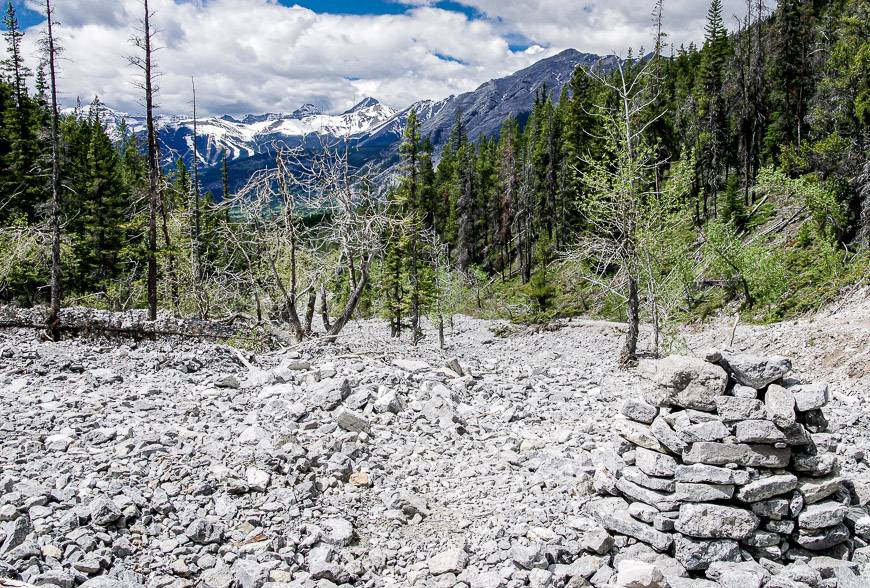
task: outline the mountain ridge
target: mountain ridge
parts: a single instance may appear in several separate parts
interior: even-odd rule
[[[539,90],[545,87],[557,97],[578,66],[589,67],[617,59],[568,49],[558,54],[541,60],[508,76],[487,81],[472,91],[438,100],[423,99],[399,111],[369,96],[340,114],[325,114],[315,105],[305,104],[291,113],[249,114],[239,118],[228,115],[197,118],[197,137],[193,138],[193,118],[182,115],[164,115],[157,117],[158,135],[164,165],[169,167],[180,158],[192,164],[194,139],[199,163],[203,168],[203,186],[218,193],[221,184],[220,169],[226,154],[233,190],[242,185],[252,173],[269,166],[276,144],[317,150],[324,143],[346,140],[354,147],[354,164],[376,163],[386,168],[398,161],[398,150],[410,112],[416,109],[422,135],[431,139],[438,157],[460,112],[470,140],[497,136],[505,119],[511,115],[523,124],[530,113]],[[100,116],[112,137],[118,140],[122,123],[135,135],[145,134],[144,117],[118,112],[103,106]]]

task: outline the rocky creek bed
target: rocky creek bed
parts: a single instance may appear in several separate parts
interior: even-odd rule
[[[183,586],[259,588],[357,586],[507,587],[512,586],[752,586],[813,586],[866,586],[865,538],[850,528],[848,542],[850,565],[802,559],[750,571],[762,554],[746,552],[732,562],[748,570],[689,569],[670,553],[603,526],[593,507],[602,452],[620,447],[614,424],[625,402],[653,386],[650,361],[625,372],[615,365],[623,330],[616,324],[569,320],[553,331],[525,331],[501,338],[492,334],[493,323],[460,317],[443,353],[430,338],[417,348],[389,339],[386,325],[376,321],[351,324],[338,344],[251,355],[206,342],[66,341],[56,344],[38,342],[31,331],[0,331],[0,576],[34,585],[65,587]],[[768,327],[738,327],[731,352],[791,357],[791,377],[828,384],[825,449],[838,460],[836,473],[849,480],[850,507],[863,508],[870,499],[870,471],[865,460],[870,445],[870,327],[862,305],[842,315]],[[709,346],[725,347],[731,326],[724,322],[686,333],[684,355],[698,355]]]

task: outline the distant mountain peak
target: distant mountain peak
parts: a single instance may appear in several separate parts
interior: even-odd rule
[[[382,103],[376,99],[371,97],[367,97],[342,114],[350,114],[364,110],[373,107],[378,106]]]
[[[291,118],[296,118],[301,119],[306,117],[313,116],[321,115],[322,111],[316,106],[310,103],[306,103],[296,110],[291,114]]]

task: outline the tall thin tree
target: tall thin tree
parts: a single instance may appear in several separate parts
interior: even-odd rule
[[[154,112],[154,96],[158,89],[153,81],[155,76],[153,54],[155,50],[154,43],[156,32],[152,28],[151,22],[153,15],[150,9],[148,0],[142,0],[144,15],[141,25],[140,35],[132,37],[133,45],[143,53],[129,58],[130,63],[141,71],[143,78],[136,85],[144,91],[145,97],[149,183],[148,191],[149,211],[147,238],[148,257],[147,262],[147,284],[148,318],[152,321],[156,320],[158,300],[157,287],[158,276],[157,259],[157,218],[160,206],[160,172],[158,160],[158,150]]]
[[[58,49],[54,35],[54,18],[51,0],[45,0],[45,4],[47,19],[47,31],[43,44],[49,69],[51,116],[51,160],[52,166],[51,187],[52,193],[51,210],[52,250],[51,257],[51,307],[47,322],[47,334],[53,341],[60,340],[61,269],[61,237],[60,216],[61,198],[60,175],[60,152],[58,122],[59,116],[57,97],[57,77],[56,60]]]
[[[196,89],[195,78],[191,77],[193,108],[193,178],[190,208],[192,214],[191,233],[191,245],[194,285],[201,318],[205,318],[207,314],[207,300],[201,286],[203,274],[202,263],[201,222],[201,201],[199,177],[198,152],[197,140],[198,136]]]

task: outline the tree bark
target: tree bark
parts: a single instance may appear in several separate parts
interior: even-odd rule
[[[147,281],[148,315],[150,320],[156,320],[158,300],[157,289],[157,218],[159,202],[159,176],[156,135],[153,111],[152,56],[150,18],[150,13],[148,0],[143,0],[145,13],[144,20],[144,50],[145,54],[144,69],[144,74],[149,175],[149,213],[148,236],[148,266]]]
[[[61,196],[60,183],[60,166],[57,92],[55,55],[56,51],[53,34],[53,14],[51,0],[46,0],[48,57],[50,74],[51,92],[51,108],[52,186],[51,221],[52,238],[51,257],[51,307],[49,316],[47,320],[47,333],[49,338],[55,342],[61,338],[60,325],[61,285],[61,240],[60,217]]]
[[[628,298],[627,302],[628,322],[628,330],[626,336],[625,343],[620,358],[620,366],[628,366],[637,360],[637,345],[640,324],[638,283],[636,278],[632,276],[628,280]]]
[[[344,311],[328,331],[327,341],[335,341],[337,337],[350,319],[358,306],[360,299],[368,281],[370,265],[374,257],[373,252],[362,262],[360,270],[360,278],[356,287],[349,298]]]

